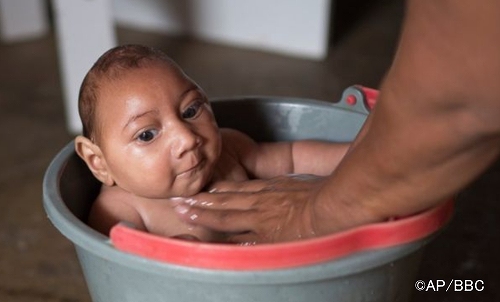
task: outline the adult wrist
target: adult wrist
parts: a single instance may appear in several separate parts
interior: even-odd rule
[[[350,194],[344,190],[336,190],[334,193],[329,190],[330,185],[325,182],[321,188],[316,193],[313,199],[312,214],[312,225],[317,235],[324,235],[341,231],[351,228],[366,224],[378,222],[386,220],[389,217],[385,217],[380,213],[365,199],[360,199]]]

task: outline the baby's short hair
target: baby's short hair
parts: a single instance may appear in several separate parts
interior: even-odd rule
[[[88,138],[94,140],[98,131],[96,123],[96,110],[100,86],[103,80],[111,80],[117,78],[124,72],[129,70],[143,67],[152,62],[157,61],[162,61],[178,68],[174,61],[163,52],[153,48],[141,45],[122,45],[111,49],[104,53],[94,64],[85,77],[80,88],[79,94],[78,105],[79,113],[83,127],[83,135]]]

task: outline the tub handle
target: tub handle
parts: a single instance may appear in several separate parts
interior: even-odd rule
[[[342,96],[339,102],[335,103],[335,106],[343,108],[364,114],[369,114],[374,107],[376,103],[379,92],[378,90],[362,86],[363,85],[354,85],[347,88],[343,91]]]

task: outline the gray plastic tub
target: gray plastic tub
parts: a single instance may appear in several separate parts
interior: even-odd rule
[[[147,258],[132,250],[125,252],[115,247],[109,238],[98,233],[85,224],[90,207],[99,189],[99,184],[76,155],[71,142],[56,156],[46,172],[43,187],[44,207],[51,221],[60,232],[73,242],[93,301],[102,302],[218,301],[343,301],[408,301],[414,288],[415,280],[424,246],[451,216],[450,207],[430,211],[417,217],[406,218],[401,221],[382,223],[316,240],[310,240],[311,244],[324,240],[332,251],[332,259],[317,259],[312,248],[302,257],[308,261],[279,267],[254,268],[206,267],[172,261]],[[272,141],[276,140],[321,139],[336,141],[351,141],[359,131],[368,113],[367,106],[373,99],[373,91],[351,86],[345,92],[341,102],[334,104],[302,99],[256,97],[213,100],[212,106],[220,126],[240,129],[258,140]],[[259,262],[258,256],[264,250],[280,258],[293,257],[286,251],[298,245],[307,246],[309,241],[297,243],[279,244],[260,246],[245,246],[192,243],[183,242],[186,255],[197,249],[197,244],[209,249],[213,246],[222,250],[221,257],[242,251],[255,256],[246,260]],[[178,253],[168,249],[177,241],[168,238],[163,255],[168,259],[169,253]],[[336,251],[335,242],[346,242],[346,237],[353,247],[337,246],[342,252]],[[372,239],[370,244],[360,244],[360,238]],[[349,241],[351,234],[359,234]],[[415,233],[415,226],[421,230]],[[143,243],[147,245],[147,237]]]

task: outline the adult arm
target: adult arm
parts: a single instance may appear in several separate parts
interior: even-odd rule
[[[369,120],[369,125],[357,139],[348,157],[336,173],[322,189],[318,199],[321,208],[339,204],[359,206],[365,215],[380,219],[397,215],[405,215],[433,206],[454,193],[474,179],[498,156],[500,144],[500,88],[498,84],[500,76],[500,20],[494,13],[500,9],[499,1],[484,1],[480,3],[450,0],[430,1],[410,0],[407,6],[407,15],[400,42],[393,64],[382,85],[379,102]],[[337,212],[334,208],[327,213]],[[352,203],[353,199],[361,202]],[[356,206],[351,212],[357,211]]]
[[[185,204],[177,205],[182,217],[197,217],[193,222],[221,230],[246,231],[252,233],[254,241],[281,241],[324,234],[371,222],[380,221],[394,216],[411,214],[436,205],[472,181],[498,157],[500,146],[500,21],[496,13],[500,10],[500,1],[488,0],[477,2],[462,0],[409,0],[400,42],[392,65],[382,84],[378,102],[352,147],[333,174],[325,180],[296,189],[296,184],[284,182],[270,191],[270,183],[260,183],[265,190],[258,193],[201,194],[195,199],[213,202],[207,208],[198,203],[188,208]],[[242,240],[249,240],[247,234]]]

